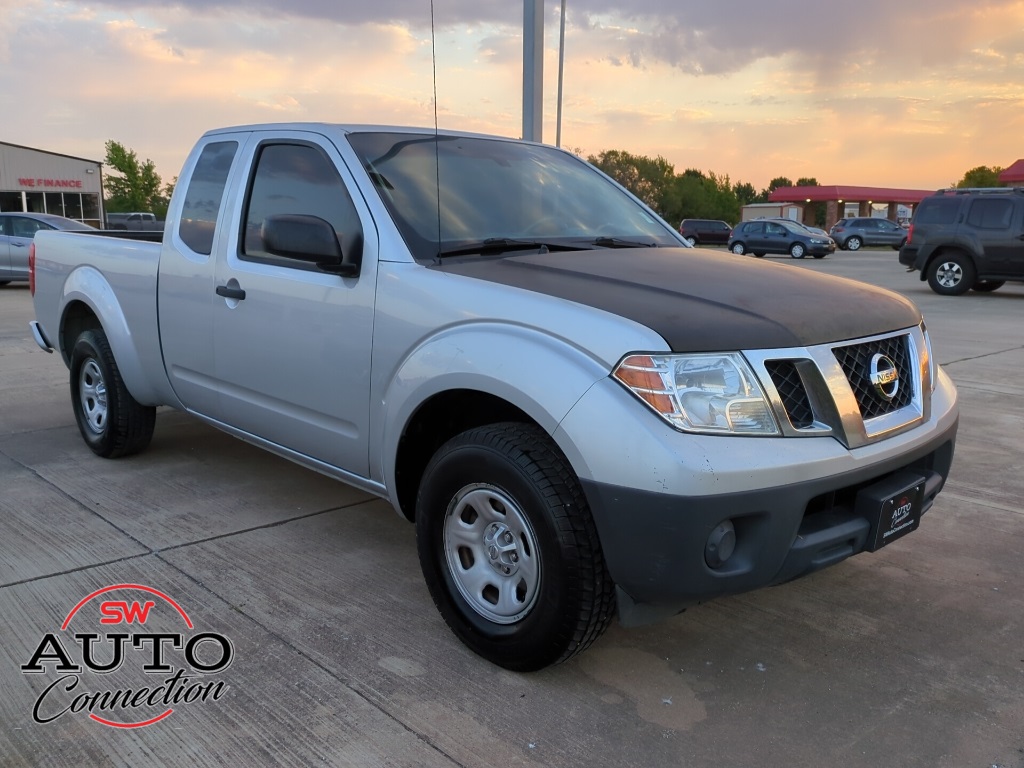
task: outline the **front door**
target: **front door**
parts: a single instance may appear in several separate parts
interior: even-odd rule
[[[358,207],[346,190],[351,183],[337,150],[323,138],[299,132],[279,139],[252,142],[246,151],[252,158],[248,200],[239,203],[236,226],[223,258],[218,259],[215,282],[214,345],[217,378],[220,390],[220,420],[296,452],[362,476],[368,475],[368,430],[371,350],[376,272],[376,234],[361,199]],[[332,224],[345,254],[362,253],[360,275],[350,278],[324,272],[309,263],[270,254],[264,249],[260,231],[266,217],[285,214],[316,216]]]

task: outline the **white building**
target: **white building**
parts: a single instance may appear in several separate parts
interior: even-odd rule
[[[0,141],[0,211],[36,212],[60,215],[99,227],[103,220],[102,197],[102,162],[95,161],[7,143]]]

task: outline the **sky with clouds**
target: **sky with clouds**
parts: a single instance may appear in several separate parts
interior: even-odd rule
[[[1007,166],[1024,155],[1024,0],[859,0],[855,3],[830,0],[567,0],[562,145],[591,155],[610,148],[665,158],[677,168],[710,171],[763,188],[775,176],[815,176],[823,184],[873,185],[928,189],[948,185],[976,165]],[[433,125],[435,68],[438,126],[512,136],[522,135],[522,4],[505,0],[433,0],[378,0],[106,0],[94,1],[0,0],[0,140],[102,161],[105,141],[113,138],[154,162],[165,180],[171,181],[197,137],[208,128],[256,122],[307,121],[417,125]],[[560,0],[545,0],[544,141],[554,143]]]

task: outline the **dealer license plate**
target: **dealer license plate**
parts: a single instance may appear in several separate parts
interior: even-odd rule
[[[895,541],[918,528],[922,511],[925,483],[924,478],[907,473],[893,478],[888,482],[867,488],[861,491],[858,498],[858,506],[872,523],[868,549],[874,551]]]

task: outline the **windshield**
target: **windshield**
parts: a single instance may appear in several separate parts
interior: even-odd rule
[[[477,243],[493,252],[496,244],[518,241],[519,251],[529,242],[539,248],[624,247],[635,245],[682,245],[674,231],[583,160],[554,148],[501,139],[394,133],[352,133],[348,138],[416,259],[433,260],[446,254],[470,254]]]

